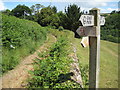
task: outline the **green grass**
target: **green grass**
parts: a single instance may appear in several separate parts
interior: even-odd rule
[[[111,42],[103,40],[101,40],[100,57],[100,80],[99,87],[102,88],[117,88],[118,86],[118,44],[116,43]],[[83,80],[84,84],[86,84],[88,83],[84,80],[88,80],[88,77],[84,77],[87,75],[84,76],[84,74],[88,73],[86,74],[88,74],[89,58],[89,47],[83,48],[80,43],[81,41],[81,39],[74,38],[74,34],[72,32],[68,31],[63,30],[65,31],[63,32],[66,32],[70,42],[73,43],[77,50],[77,55],[79,59],[80,67],[81,71],[82,70],[81,72],[83,73]],[[85,85],[83,86],[87,87],[89,86]],[[85,72],[84,70],[85,68]]]
[[[4,73],[15,68],[15,67],[20,61],[22,59],[26,56],[33,53],[34,52],[35,52],[37,48],[43,44],[46,39],[47,33],[47,28],[42,27],[38,24],[36,22],[28,21],[30,20],[20,19],[13,16],[9,16],[2,14],[2,63],[1,62],[0,64],[2,64],[2,69],[2,73]],[[12,48],[10,47],[12,45],[16,48]]]
[[[89,56],[89,47],[85,48],[82,47],[80,43],[81,41],[81,39],[74,38],[74,36],[73,32],[65,30],[61,31],[60,31],[56,29],[44,28],[38,25],[37,23],[26,20],[18,19],[14,17],[3,15],[3,28],[2,26],[3,34],[2,40],[3,42],[2,59],[3,59],[2,64],[3,72],[7,72],[7,71],[12,69],[19,63],[21,59],[30,54],[34,52],[37,48],[38,47],[43,44],[43,43],[46,39],[46,31],[44,31],[45,29],[48,30],[48,33],[52,34],[56,37],[58,38],[62,36],[66,37],[68,41],[68,46],[67,48],[69,53],[70,53],[74,52],[72,50],[71,43],[73,43],[77,50],[77,55],[79,59],[80,67],[85,88],[86,87],[88,87],[87,82],[88,84],[88,74]],[[99,84],[100,88],[117,88],[118,82],[118,44],[102,40],[101,40],[100,59],[100,82]],[[9,47],[11,44],[16,47],[16,49],[12,49]],[[53,49],[56,48],[55,45]],[[59,48],[62,47],[61,45]],[[57,57],[53,58],[56,59]],[[56,51],[54,52],[59,52],[57,51]],[[61,52],[60,50],[59,54]],[[44,69],[44,64],[43,67]]]
[[[102,88],[118,88],[118,44],[116,43],[111,42],[107,41],[101,40],[100,57],[100,78],[99,87]],[[84,48],[80,45],[81,39],[76,39],[78,38],[71,37],[71,41],[73,42],[77,49],[77,55],[79,59],[79,62],[82,67],[82,68],[88,66],[89,64],[89,47]],[[88,73],[87,71],[86,73]]]
[[[101,44],[101,51],[100,55],[101,53],[100,59],[101,57],[100,61],[101,59],[100,64],[100,87],[102,88],[106,87],[107,88],[118,88],[118,44],[106,41],[103,41],[102,39]]]
[[[76,83],[71,80],[70,81],[70,77],[72,73],[70,73],[70,65],[72,62],[72,61],[68,56],[70,53],[68,47],[69,49],[69,42],[67,36],[65,35],[69,33],[56,31],[59,35],[57,39],[57,42],[52,45],[51,46],[51,47],[47,52],[43,53],[39,53],[40,58],[45,58],[43,59],[35,59],[34,67],[34,71],[30,71],[30,72],[32,75],[32,79],[29,80],[29,86],[27,87],[32,88],[80,88],[80,85]],[[60,34],[60,33],[62,33],[62,37]]]

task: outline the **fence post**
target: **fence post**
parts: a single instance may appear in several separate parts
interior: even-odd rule
[[[90,15],[94,15],[94,25],[96,28],[97,35],[95,36],[89,36],[89,47],[90,45],[89,54],[89,88],[98,88],[99,76],[99,69],[100,65],[99,67],[100,63],[100,10],[96,8],[94,8],[90,10]]]

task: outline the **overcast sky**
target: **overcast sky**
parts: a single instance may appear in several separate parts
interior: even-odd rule
[[[24,4],[29,7],[35,4],[39,4],[38,3],[43,5],[46,6],[50,5],[52,6],[56,6],[58,10],[58,11],[62,11],[64,12],[65,7],[66,7],[71,4],[75,4],[79,6],[80,7],[81,7],[82,12],[83,10],[87,11],[90,10],[90,9],[95,7],[100,9],[101,11],[101,13],[109,13],[114,10],[118,10],[118,4],[119,0],[0,0],[0,10],[10,9],[11,10],[17,6],[19,4],[23,5]]]

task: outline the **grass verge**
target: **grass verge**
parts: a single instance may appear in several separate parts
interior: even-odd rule
[[[28,80],[29,84],[28,88],[80,88],[80,85],[76,83],[72,80],[71,79],[72,73],[70,73],[70,63],[72,63],[72,61],[70,57],[68,57],[68,56],[70,52],[69,47],[70,49],[69,42],[67,35],[69,33],[64,33],[67,31],[61,32],[62,34],[58,31],[55,31],[59,33],[58,39],[56,43],[52,45],[50,49],[46,52],[42,53],[39,54],[40,58],[39,59],[35,59],[34,67],[34,71],[30,71],[30,72],[32,76],[33,77]],[[55,34],[57,34],[56,32]]]
[[[39,46],[43,44],[46,39],[47,32],[47,28],[44,28],[42,27],[38,24],[34,22],[27,20],[17,18],[13,16],[9,16],[2,14],[2,62],[0,63],[2,67],[2,73],[4,73],[8,71],[13,69],[19,63],[21,59],[28,55],[33,53]]]

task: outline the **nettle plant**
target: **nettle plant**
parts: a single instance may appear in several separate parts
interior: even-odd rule
[[[29,80],[29,86],[27,87],[32,88],[37,88],[35,87],[40,88],[64,88],[68,87],[67,88],[71,87],[72,88],[77,87],[75,88],[80,87],[80,85],[72,81],[71,80],[70,75],[71,77],[72,73],[70,73],[70,63],[72,63],[72,60],[69,58],[68,57],[69,51],[68,53],[67,46],[67,41],[65,37],[60,37],[56,43],[52,45],[52,46],[48,52],[42,53],[44,54],[39,56],[41,56],[40,58],[42,59],[35,59],[34,67],[34,71],[30,71],[30,72],[33,76],[32,75],[32,79]]]
[[[36,22],[28,21],[30,20],[20,19],[13,16],[10,16],[2,14],[2,52],[3,50],[2,54],[2,58],[3,60],[1,66],[2,64],[2,69],[3,73],[7,72],[8,70],[12,70],[19,62],[22,58],[34,52],[38,46],[39,47],[42,43],[43,44],[46,39],[47,33],[47,29],[42,27],[38,24]]]

